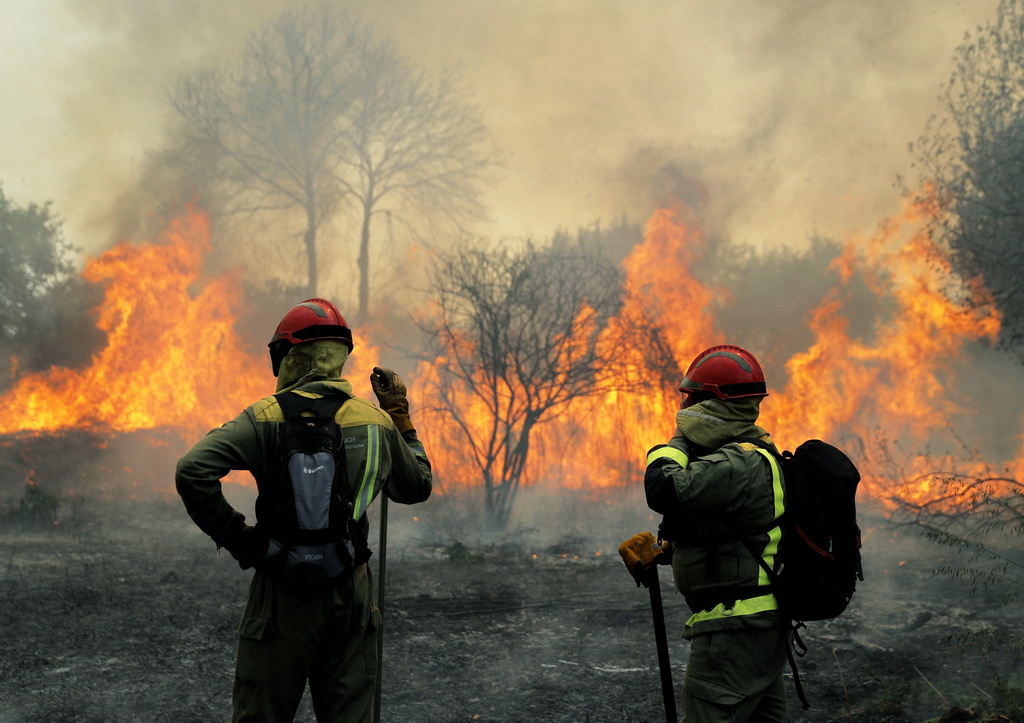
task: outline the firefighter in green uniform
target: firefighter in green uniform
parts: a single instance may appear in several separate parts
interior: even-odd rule
[[[341,394],[344,400],[334,417],[344,440],[344,478],[350,481],[351,526],[362,531],[362,555],[350,556],[351,566],[326,588],[300,589],[291,586],[269,562],[278,544],[269,538],[281,509],[273,500],[281,478],[281,428],[285,417],[275,396],[265,397],[198,442],[177,464],[176,487],[192,520],[221,547],[228,549],[243,569],[256,568],[240,625],[233,696],[233,721],[292,721],[307,684],[318,721],[370,721],[377,670],[377,638],[380,613],[375,607],[372,580],[365,560],[366,508],[381,490],[393,501],[409,504],[425,501],[433,490],[430,465],[410,419],[405,387],[397,373],[376,367],[370,381],[381,408],[351,395],[351,384],[342,378],[342,369],[353,346],[351,332],[335,305],[323,299],[310,299],[292,308],[282,319],[269,346],[278,392],[294,392],[305,400],[324,400]],[[256,525],[247,525],[243,515],[231,507],[222,494],[221,479],[231,470],[249,470],[257,481]]]
[[[676,414],[677,431],[667,444],[656,446],[648,453],[644,487],[649,507],[664,516],[660,535],[676,544],[672,560],[674,581],[691,611],[683,636],[691,642],[682,700],[685,723],[787,722],[788,714],[783,675],[789,641],[788,621],[780,614],[766,574],[742,541],[746,537],[772,567],[783,535],[777,521],[784,509],[783,482],[776,461],[751,443],[734,441],[746,436],[771,442],[767,431],[756,425],[761,399],[767,395],[763,371],[753,355],[738,346],[725,345],[708,348],[695,358],[681,383],[682,407]]]

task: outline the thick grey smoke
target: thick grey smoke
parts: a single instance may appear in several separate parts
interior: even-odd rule
[[[495,2],[398,0],[386,3],[347,3],[384,38],[423,68],[458,65],[507,157],[504,176],[488,195],[494,222],[487,234],[547,236],[556,228],[569,228],[626,214],[643,220],[659,193],[639,171],[654,158],[683,166],[707,186],[707,224],[724,236],[751,243],[801,242],[812,232],[835,235],[870,226],[895,207],[894,177],[908,169],[907,143],[919,135],[951,68],[952,51],[965,33],[990,17],[996,2],[804,2],[715,4],[658,0],[638,4],[607,0],[499,0]],[[5,5],[0,29],[3,115],[0,119],[0,183],[19,202],[52,200],[67,221],[70,239],[93,253],[107,246],[119,225],[111,216],[119,199],[134,189],[149,154],[164,140],[168,90],[178,75],[236,56],[247,36],[290,5],[282,0],[195,2],[45,0]]]
[[[627,217],[641,223],[670,194],[698,207],[710,234],[736,242],[771,246],[801,243],[814,233],[843,240],[850,231],[866,231],[898,207],[897,174],[912,175],[906,144],[921,134],[952,68],[953,51],[965,32],[990,19],[996,2],[805,2],[709,4],[671,0],[625,3],[615,0],[499,0],[483,3],[466,0],[399,0],[383,3],[341,2],[424,70],[457,65],[505,155],[503,174],[487,194],[493,222],[479,229],[481,235],[549,237],[554,231]],[[248,37],[290,6],[285,0],[241,0],[120,3],[112,0],[43,0],[5,6],[0,24],[1,72],[0,183],[20,203],[50,201],[67,222],[68,239],[93,254],[138,225],[159,192],[158,162],[169,118],[168,92],[179,75],[236,59]],[[987,431],[1012,414],[981,414],[976,426]]]

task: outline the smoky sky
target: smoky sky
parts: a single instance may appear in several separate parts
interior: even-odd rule
[[[697,2],[693,0],[397,0],[363,3],[340,2],[421,69],[457,67],[503,152],[504,166],[486,197],[492,219],[480,232],[492,236],[550,236],[555,230],[614,220],[624,214],[642,221],[666,190],[649,169],[680,168],[704,190],[704,221],[711,230],[740,242],[800,244],[814,233],[838,236],[871,227],[898,207],[897,175],[911,173],[907,144],[922,133],[952,68],[952,55],[965,34],[991,18],[996,0],[887,2]],[[55,212],[65,218],[69,240],[93,254],[112,242],[116,200],[129,193],[148,157],[165,139],[169,90],[178,75],[236,58],[248,36],[290,6],[285,0],[141,0],[5,0],[0,25],[0,183],[17,203],[53,201]]]

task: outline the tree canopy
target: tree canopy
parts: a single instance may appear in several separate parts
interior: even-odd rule
[[[0,375],[0,387],[13,382],[20,373],[43,370],[55,366],[74,367],[87,361],[106,337],[95,325],[91,314],[101,297],[101,289],[74,273],[74,256],[77,250],[65,239],[61,220],[52,211],[49,203],[20,206],[8,198],[0,186],[0,366],[9,365]]]
[[[609,392],[632,380],[620,333],[641,334],[655,346],[657,334],[608,328],[608,321],[622,309],[624,295],[621,270],[600,253],[594,244],[572,243],[564,233],[557,243],[545,248],[530,244],[514,247],[507,244],[463,246],[439,257],[430,288],[437,312],[424,326],[431,338],[428,353],[434,376],[429,382],[438,415],[460,432],[484,485],[488,520],[499,528],[507,525],[531,449],[531,433],[542,424],[558,416],[570,401]]]
[[[9,199],[0,186],[0,337],[9,341],[26,332],[40,317],[39,308],[56,286],[67,278],[73,270],[72,257],[74,249],[64,238],[61,221],[51,213],[50,204],[38,205],[33,202],[22,208]]]
[[[207,166],[199,176],[208,179],[208,205],[228,213],[260,214],[273,213],[301,220],[307,293],[320,292],[321,229],[347,208],[357,220],[359,290],[358,316],[365,319],[369,309],[371,232],[374,218],[385,210],[393,221],[409,209],[458,219],[479,212],[478,185],[492,158],[486,128],[449,73],[436,81],[405,63],[367,27],[332,6],[324,4],[286,12],[266,29],[253,35],[240,61],[223,70],[207,70],[182,77],[171,97],[181,123],[176,144],[199,166]],[[286,277],[297,270],[281,269]]]
[[[920,168],[927,195],[933,183],[938,205],[936,230],[949,247],[953,264],[976,303],[996,308],[1003,316],[1002,342],[1020,351],[1024,346],[1024,155],[1024,1],[1002,0],[992,21],[966,37],[955,53],[956,65],[942,99],[949,115],[932,120],[925,135],[911,147]]]

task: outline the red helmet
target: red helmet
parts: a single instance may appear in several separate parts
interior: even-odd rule
[[[750,397],[762,397],[767,396],[765,380],[761,366],[751,353],[740,347],[732,345],[718,345],[701,352],[693,361],[678,389],[684,394],[702,394],[726,400]]]
[[[351,353],[353,348],[352,335],[345,320],[335,306],[328,300],[312,297],[291,308],[282,318],[269,344],[274,376],[278,376],[281,363],[291,347],[296,344],[317,339],[335,339],[344,342]]]

